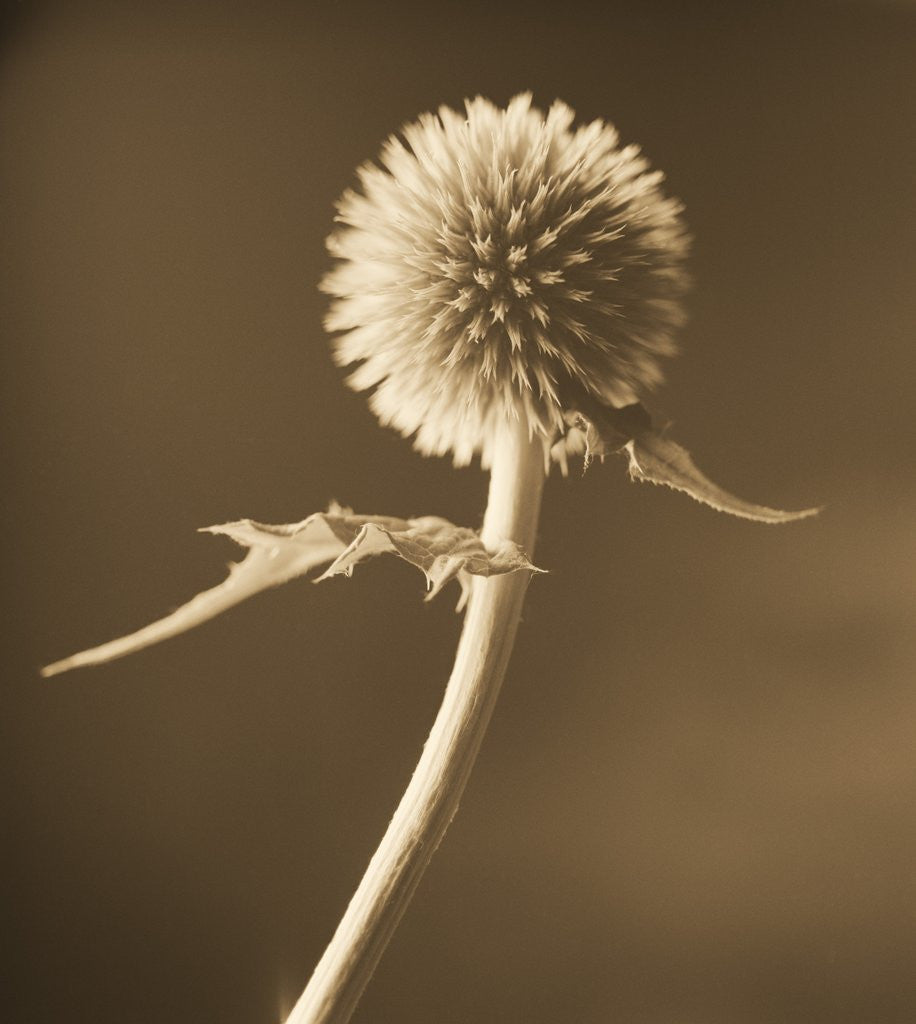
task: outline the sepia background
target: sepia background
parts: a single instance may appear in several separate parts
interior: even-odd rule
[[[153,1024],[280,1022],[318,959],[409,777],[441,697],[460,623],[450,594],[427,606],[419,573],[384,558],[318,588],[303,580],[259,597],[195,632],[112,665],[42,682],[37,666],[144,624],[217,580],[239,550],[196,529],[240,517],[293,522],[337,499],[367,513],[439,514],[476,527],[486,498],[483,473],[420,457],[376,421],[330,361],[318,291],[335,199],[386,135],[420,112],[481,92],[500,103],[529,88],[542,106],[561,96],[585,119],[605,116],[664,170],[695,235],[691,319],[657,405],[709,475],[744,498],[786,508],[825,504],[821,518],[778,528],[729,519],[672,492],[628,483],[622,460],[548,482],[536,559],[551,574],[534,580],[504,692],[461,809],[354,1018],[357,1023],[888,1024],[916,1020],[916,427],[916,10],[910,4],[304,4],[254,1],[234,4],[26,3],[6,7],[0,64],[3,512],[6,665],[2,714],[5,1021]]]

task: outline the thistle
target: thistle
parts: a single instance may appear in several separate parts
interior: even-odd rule
[[[636,147],[619,148],[616,130],[600,121],[572,130],[573,110],[557,101],[545,116],[532,108],[530,95],[520,95],[503,112],[482,98],[468,103],[466,118],[447,108],[425,116],[385,143],[380,167],[369,163],[358,170],[362,192],[346,191],[339,204],[340,229],[329,239],[329,250],[342,261],[321,284],[335,298],[325,325],[341,333],[334,345],[339,363],[361,362],[349,381],[358,390],[374,388],[369,404],[383,423],[415,437],[416,447],[426,455],[452,453],[456,464],[466,464],[479,452],[486,467],[501,422],[522,417],[532,434],[553,442],[564,430],[563,412],[580,392],[606,405],[626,405],[660,379],[659,357],[673,353],[673,331],[684,319],[680,299],[687,285],[683,267],[689,242],[677,202],[661,194],[661,173],[652,173]]]
[[[687,452],[656,426],[640,401],[662,378],[661,361],[674,352],[674,334],[684,318],[688,238],[679,202],[663,194],[661,172],[652,171],[636,146],[619,147],[616,130],[600,120],[575,128],[573,110],[557,101],[543,114],[524,93],[502,110],[482,98],[467,102],[464,115],[446,108],[419,118],[385,143],[378,161],[358,169],[359,188],[343,193],[328,248],[338,262],[321,283],[332,299],[326,321],[339,364],[354,367],[347,382],[357,390],[368,390],[370,405],[383,424],[397,429],[425,455],[450,455],[458,466],[478,458],[491,473],[487,508],[480,532],[431,516],[413,519],[358,514],[336,505],[292,525],[274,526],[244,520],[211,528],[249,549],[224,582],[140,631],[47,666],[44,675],[107,661],[190,628],[266,588],[324,567],[316,582],[341,573],[380,553],[394,553],[423,571],[430,598],[455,579],[466,618],[444,700],[412,780],[329,946],[288,1020],[297,1024],[343,1024],[349,1017],[458,805],[504,677],[529,580],[543,484],[553,462],[566,472],[570,458],[625,454],[632,478],[672,486],[719,510],[763,522],[786,522],[818,511],[785,512],[739,500],[705,478]]]

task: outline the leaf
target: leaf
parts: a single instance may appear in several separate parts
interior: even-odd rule
[[[429,590],[427,600],[433,599],[451,579],[458,579],[462,592],[458,607],[460,612],[468,599],[471,574],[486,577],[520,570],[541,571],[531,564],[520,547],[509,541],[500,541],[495,549],[487,550],[476,531],[455,526],[445,519],[430,516],[408,521],[407,529],[392,529],[376,521],[366,523],[348,547],[315,582],[343,573],[349,575],[357,563],[378,554],[393,552],[425,573]]]
[[[599,404],[596,400],[589,399],[581,404],[587,411],[571,410],[565,414],[567,425],[584,435],[586,468],[592,457],[625,451],[629,459],[629,472],[632,479],[664,485],[683,492],[715,509],[743,518],[768,523],[783,523],[816,515],[821,509],[813,508],[792,512],[779,510],[751,503],[732,495],[708,479],[697,467],[688,452],[652,424],[651,416],[640,403],[635,403],[619,409]]]
[[[317,513],[296,524],[268,525],[248,519],[206,528],[202,532],[226,535],[249,550],[241,562],[229,565],[229,575],[222,583],[199,594],[173,612],[135,632],[46,666],[40,673],[46,678],[77,667],[105,663],[189,630],[265,589],[285,583],[330,562],[330,568],[314,582],[342,573],[351,574],[354,564],[389,550],[421,569],[426,575],[432,598],[452,578],[457,578],[462,590],[459,611],[466,603],[470,575],[486,576],[528,569],[537,572],[517,546],[505,541],[489,551],[475,532],[435,517],[407,520],[391,517],[359,515],[333,504],[327,513]]]

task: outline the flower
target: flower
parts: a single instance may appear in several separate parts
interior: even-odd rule
[[[487,466],[496,417],[524,415],[549,446],[564,431],[563,412],[582,390],[609,405],[626,405],[661,380],[659,357],[674,353],[673,333],[683,320],[681,298],[688,284],[684,264],[689,243],[679,202],[662,194],[662,172],[650,171],[637,146],[619,147],[617,130],[600,119],[573,129],[574,111],[557,100],[544,115],[526,92],[501,109],[482,97],[465,102],[466,116],[446,107],[422,116],[384,143],[379,165],[369,162],[357,170],[361,191],[347,190],[338,202],[338,226],[326,243],[339,262],[321,283],[333,298],[326,319],[339,365],[360,364],[348,379],[354,390],[374,389],[369,403],[383,424],[397,428],[425,454],[452,454],[457,465],[467,464],[479,452]]]

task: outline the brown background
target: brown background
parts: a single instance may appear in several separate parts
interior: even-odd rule
[[[277,1022],[303,986],[401,793],[435,713],[459,626],[451,596],[424,607],[420,575],[384,559],[318,589],[303,581],[260,597],[195,633],[108,667],[41,683],[36,666],[144,623],[217,579],[234,548],[195,529],[245,515],[283,523],[340,500],[368,513],[439,514],[476,526],[485,500],[483,474],[418,457],[341,384],[320,325],[324,301],[316,291],[334,199],[386,134],[421,111],[480,91],[502,103],[522,87],[612,121],[666,170],[696,236],[691,322],[659,403],[709,474],[744,497],[780,506],[828,505],[821,520],[774,529],[729,519],[671,492],[628,484],[621,462],[549,482],[536,561],[552,573],[534,582],[506,689],[461,810],[356,1016],[356,1022],[719,1024],[903,1023],[916,1019],[916,493],[913,412],[916,312],[916,17],[908,5],[304,5],[254,1],[246,5],[22,3],[7,16],[1,70],[4,555],[8,660],[2,721],[8,898],[5,1021],[192,1024]]]

